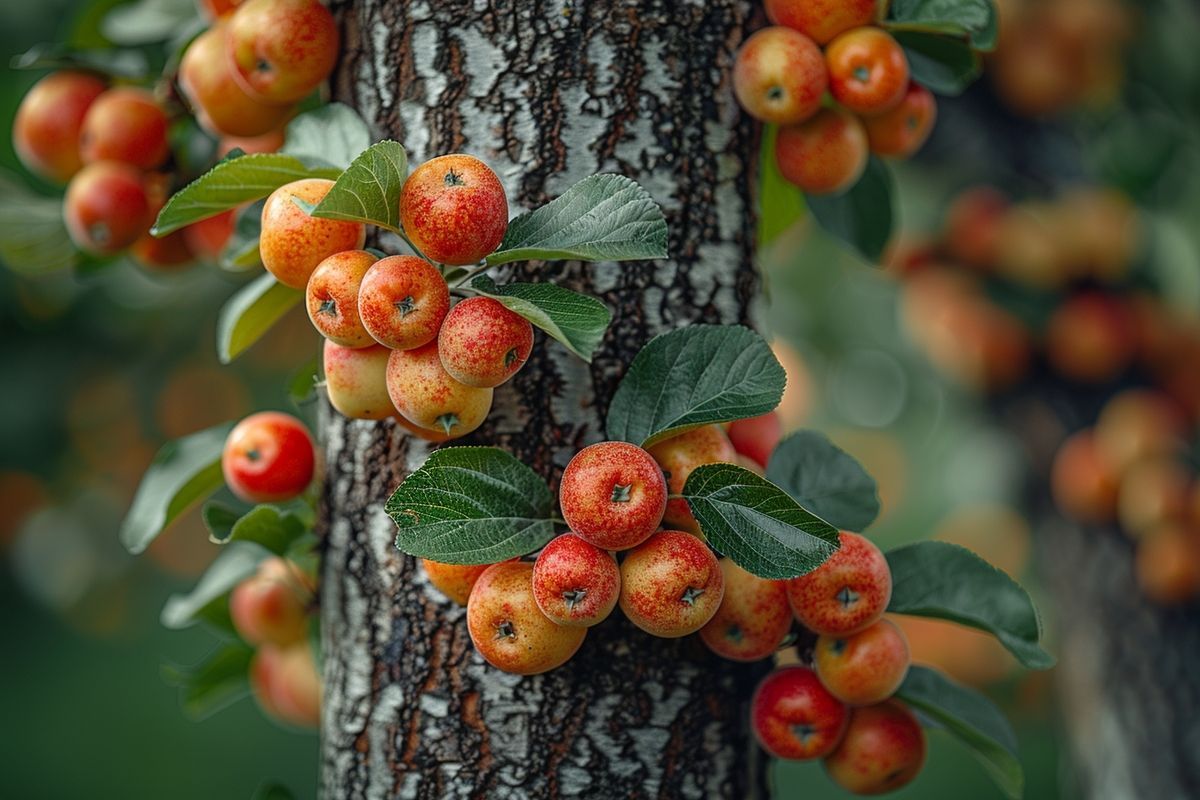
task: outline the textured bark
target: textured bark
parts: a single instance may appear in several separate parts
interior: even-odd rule
[[[748,322],[758,281],[752,266],[754,214],[750,198],[755,131],[737,112],[728,87],[729,68],[752,4],[738,0],[684,2],[364,1],[333,3],[343,25],[345,54],[333,95],[354,106],[385,136],[404,142],[413,162],[456,150],[479,154],[497,170],[516,209],[544,203],[590,173],[620,171],[650,190],[668,215],[671,260],[652,265],[519,265],[510,272],[524,279],[548,280],[601,297],[614,312],[613,326],[593,364],[586,365],[540,335],[527,367],[498,392],[485,427],[462,443],[500,444],[553,480],[576,448],[602,438],[603,415],[625,365],[651,335],[692,322]],[[462,611],[433,591],[412,559],[393,549],[394,524],[382,514],[382,502],[428,450],[387,423],[348,422],[327,411],[324,426],[328,470],[322,524],[325,535],[322,608],[325,678],[321,789],[326,797],[750,797],[762,794],[763,766],[748,736],[744,707],[758,669],[732,666],[706,655],[694,640],[653,640],[616,617],[591,632],[581,651],[566,667],[533,679],[508,676],[486,666],[471,647]]]

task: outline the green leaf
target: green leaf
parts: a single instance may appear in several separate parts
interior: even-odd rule
[[[893,0],[891,7],[891,19],[884,25],[891,31],[917,31],[961,36],[969,41],[975,49],[987,51],[995,48],[998,31],[998,19],[996,9],[992,0]]]
[[[145,54],[137,50],[119,49],[76,49],[60,42],[39,44],[12,58],[9,65],[18,70],[79,69],[102,73],[106,75],[132,80],[143,80],[150,72]]]
[[[641,185],[623,176],[614,174],[599,174],[583,179],[553,201],[533,211],[520,215],[511,221],[499,249],[485,260],[490,265],[537,259],[544,260],[620,261],[667,258],[667,227],[660,208]]]
[[[263,784],[258,787],[251,800],[294,800],[295,796],[286,786],[280,783],[271,781]]]
[[[520,315],[561,343],[570,351],[589,363],[611,320],[611,312],[600,300],[550,283],[514,283],[498,287],[490,277],[480,275],[472,280],[471,287],[481,295],[495,299],[507,308]]]
[[[217,348],[219,359],[224,365],[230,363],[261,337],[288,311],[303,299],[304,292],[278,283],[271,274],[265,273],[243,287],[225,303],[219,313],[217,327]]]
[[[359,114],[347,105],[335,102],[326,104],[297,116],[287,126],[284,145],[280,152],[302,158],[320,161],[343,169],[349,166],[356,156],[371,145],[371,135],[368,126]]]
[[[893,578],[893,590],[888,612],[944,619],[992,633],[1024,666],[1034,669],[1049,669],[1056,661],[1039,644],[1042,632],[1041,623],[1034,604],[1024,589],[1007,575],[967,549],[951,543],[936,541],[923,541],[892,550],[886,554]]]
[[[305,523],[291,511],[271,505],[259,505],[241,517],[231,527],[226,538],[216,540],[221,543],[251,542],[260,546],[274,554],[282,556],[287,553],[292,543],[307,531]]]
[[[870,263],[877,265],[891,236],[894,222],[893,206],[894,190],[891,172],[881,160],[872,156],[862,177],[852,188],[839,195],[807,195],[808,206],[814,218],[823,229],[850,246]]]
[[[232,531],[233,525],[242,517],[243,513],[216,501],[210,501],[204,505],[201,511],[202,520],[209,532],[211,541],[223,541],[227,539]]]
[[[742,326],[693,325],[654,337],[635,357],[612,399],[607,418],[607,438],[647,446],[672,435],[701,425],[757,416],[774,409],[779,404],[786,381],[786,373],[760,335]]]
[[[897,693],[900,698],[930,720],[934,721],[969,747],[1004,793],[1014,800],[1019,800],[1023,796],[1024,780],[1023,771],[1017,756],[1017,739],[1007,720],[996,706],[982,694],[953,682],[936,671],[925,667],[913,665]]]
[[[775,154],[775,143],[778,132],[778,125],[765,125],[759,152],[758,227],[758,241],[760,248],[765,248],[804,216],[805,208],[804,196],[796,186],[785,179],[780,172]]]
[[[307,178],[336,179],[341,172],[335,168],[310,166],[295,156],[279,153],[248,154],[223,160],[206,173],[172,196],[160,212],[151,232],[156,236],[163,236],[192,223],[254,200],[265,197],[279,187],[291,182]]]
[[[364,222],[396,232],[402,232],[399,214],[399,195],[407,174],[407,157],[403,146],[394,141],[386,140],[373,145],[360,154],[337,180],[328,193],[311,212],[313,216],[346,221]]]
[[[242,642],[232,642],[213,652],[202,662],[194,666],[164,665],[162,669],[163,678],[170,685],[180,688],[184,712],[193,719],[198,720],[206,718],[249,693],[249,669],[254,653],[252,648]]]
[[[309,403],[315,395],[315,388],[319,378],[318,359],[314,356],[298,369],[294,371],[287,384],[287,394],[292,403],[299,408]]]
[[[183,594],[174,594],[169,597],[161,613],[161,624],[170,629],[181,629],[186,628],[205,618],[208,609],[215,603],[225,604],[226,597],[235,586],[256,572],[260,563],[272,555],[266,548],[252,542],[233,542],[222,549],[190,592]]]
[[[784,439],[771,454],[765,476],[803,506],[839,529],[861,532],[878,516],[880,505],[875,482],[857,460],[836,446],[822,433],[815,431],[799,431]]]
[[[39,275],[76,266],[80,261],[80,255],[69,238],[63,219],[62,198],[45,197],[31,192],[22,184],[0,173],[0,260],[12,271],[26,275]]]
[[[502,449],[486,447],[461,447],[436,449],[421,468],[406,478],[387,502],[385,510],[399,527],[395,546],[405,553],[446,563],[463,564],[493,563],[530,553],[546,544],[554,535],[552,513],[554,496],[544,482],[533,470]]]
[[[682,493],[707,540],[720,553],[727,556],[744,569],[763,578],[786,579],[805,574],[817,568],[839,548],[838,530],[808,511],[771,482],[744,468],[733,464],[719,463],[699,466],[688,477]]]
[[[140,553],[175,519],[190,507],[212,494],[222,485],[221,453],[232,423],[224,423],[168,443],[160,449],[143,477],[128,513],[122,524],[119,536],[123,545],[134,554]]]
[[[261,232],[261,216],[265,201],[265,197],[236,211],[234,229],[220,256],[219,263],[222,268],[234,272],[242,272],[262,266],[259,248],[259,240]]]
[[[910,67],[911,77],[935,93],[952,96],[960,94],[980,75],[982,62],[977,52],[973,51],[968,43],[962,39],[930,33],[898,30],[892,34],[903,47]]]

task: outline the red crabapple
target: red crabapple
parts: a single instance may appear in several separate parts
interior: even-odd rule
[[[115,87],[103,93],[91,105],[84,119],[80,137],[80,153],[85,164],[104,160],[124,162],[143,170],[153,170],[165,162],[169,154],[167,115],[149,90],[133,87]]]
[[[534,597],[538,606],[547,617],[558,624],[575,627],[590,627],[604,620],[616,606],[620,590],[620,573],[615,559],[611,553],[596,547],[575,534],[567,533],[557,537],[547,544],[535,561],[532,579]]]
[[[925,734],[913,713],[898,700],[888,700],[883,703],[853,710],[841,744],[824,762],[827,774],[844,789],[860,794],[880,794],[892,791],[909,783],[919,772],[924,763],[926,752]]]
[[[256,574],[240,582],[230,594],[229,603],[230,616],[239,635],[250,645],[272,644],[282,646],[302,641],[307,635],[307,605],[314,593],[307,579],[295,565],[278,556],[262,561]]]
[[[178,230],[162,237],[155,237],[146,232],[131,245],[130,253],[138,263],[149,270],[159,272],[169,272],[192,263],[194,256],[189,246],[184,230]]]
[[[910,663],[909,647],[903,632],[890,620],[883,618],[866,628],[848,636],[820,636],[815,646],[813,660],[816,672],[824,686],[838,699],[851,706],[864,706],[881,702],[892,696],[906,677]]]
[[[782,425],[778,412],[774,411],[752,418],[735,420],[729,424],[726,432],[730,442],[736,452],[741,455],[750,458],[762,468],[766,467],[771,454],[780,441],[782,434]]]
[[[309,279],[305,290],[308,315],[314,326],[326,339],[344,347],[362,348],[376,343],[362,324],[358,310],[359,287],[368,268],[378,260],[372,253],[362,250],[349,250],[331,255],[318,264]]]
[[[486,297],[473,297],[458,302],[446,316],[438,335],[438,351],[446,371],[462,383],[470,386],[491,388],[501,385],[518,372],[528,359],[533,345],[533,330],[530,322],[493,299]]]
[[[435,341],[450,307],[449,290],[445,280],[437,268],[424,259],[413,256],[399,255],[381,259],[370,268],[362,280],[358,297],[359,315],[366,330],[379,343],[396,350],[410,350]]]
[[[843,109],[824,109],[808,120],[800,124],[781,128],[776,139],[775,152],[778,168],[785,179],[810,194],[834,194],[844,192],[857,183],[868,163],[868,141],[863,123]]]
[[[1091,430],[1083,430],[1072,435],[1061,444],[1053,460],[1051,472],[1051,490],[1054,501],[1060,512],[1078,521],[1098,523],[1112,520],[1115,514],[1119,488],[1119,478],[1113,467],[1098,449],[1096,439]]]
[[[624,550],[644,542],[661,524],[666,503],[667,485],[661,470],[648,452],[634,445],[622,442],[603,442],[584,448],[575,455],[564,470],[559,487],[559,498],[563,516],[571,530],[593,545],[606,550]]]
[[[23,98],[14,117],[12,143],[22,164],[33,173],[56,183],[65,183],[83,166],[79,143],[84,118],[91,105],[106,89],[105,80],[87,73],[63,71],[50,74],[36,83]]]
[[[1171,456],[1184,448],[1186,426],[1181,410],[1168,395],[1153,390],[1129,388],[1108,401],[1100,413],[1095,429],[1095,444],[1099,452],[1111,465],[1115,472],[1122,473],[1138,461],[1154,457]]]
[[[448,564],[423,558],[420,563],[431,584],[443,594],[457,604],[465,606],[468,601],[469,595],[479,576],[491,566],[491,564],[471,565]]]
[[[286,724],[307,728],[315,728],[320,724],[321,683],[313,653],[306,640],[284,647],[266,644],[258,648],[250,666],[250,683],[255,697],[262,710],[271,717]]]
[[[841,546],[820,566],[806,574],[787,581],[788,600],[799,622],[819,635],[845,636],[864,629],[880,618],[889,603],[892,589],[891,573],[885,557],[876,545],[861,535],[842,530],[839,535]]]
[[[899,104],[890,110],[864,120],[870,151],[879,156],[904,159],[910,157],[920,149],[932,132],[936,119],[936,102],[931,92],[920,84],[910,81],[907,91]]]
[[[882,114],[896,107],[905,96],[909,81],[909,67],[903,50],[893,37],[884,30],[874,27],[862,27],[845,32],[832,41],[826,49],[825,58],[828,66],[830,91],[838,102],[848,110],[866,116]]]
[[[819,44],[825,45],[844,31],[871,24],[874,20],[877,9],[877,0],[765,0],[764,5],[768,17],[773,23],[797,30],[809,36]]]
[[[118,162],[97,162],[86,166],[72,178],[67,188],[63,206],[65,223],[72,242],[83,251],[96,255],[112,255],[130,246],[149,229],[154,217],[154,210],[143,175],[135,167]]]
[[[197,256],[209,262],[215,263],[219,261],[221,255],[233,234],[236,222],[236,209],[230,209],[190,224],[182,230],[189,249]]]
[[[324,374],[330,402],[337,411],[348,418],[379,420],[396,415],[396,409],[389,395],[387,384],[388,359],[391,351],[384,347],[377,345],[361,348],[346,348],[326,339],[323,349]]]
[[[1094,383],[1114,380],[1129,366],[1135,354],[1136,342],[1133,316],[1127,305],[1117,297],[1097,292],[1084,292],[1069,298],[1053,313],[1047,325],[1045,336],[1046,355],[1052,367],[1062,375],[1075,380]]]
[[[724,577],[717,559],[705,543],[695,536],[681,531],[663,530],[655,534],[627,554],[620,567],[621,583],[619,604],[628,619],[641,629],[656,636],[667,638],[677,638],[697,631],[710,621],[720,606],[724,593]]]
[[[315,462],[313,442],[305,425],[294,417],[285,413],[268,411],[253,414],[245,418],[231,430],[224,445],[221,464],[226,484],[235,495],[249,503],[267,503],[284,501],[300,495],[312,481]]]
[[[453,438],[461,437],[477,429],[485,419],[492,405],[493,389],[469,387],[457,381],[445,371],[438,356],[436,341],[415,349],[391,351],[387,364],[386,377],[388,393],[397,411],[410,422],[422,428],[443,433]]]
[[[288,103],[302,100],[320,85],[333,71],[339,52],[339,35],[337,25],[330,11],[317,0],[247,0],[237,7],[227,24],[227,49],[235,78],[250,95],[272,103]]]
[[[462,266],[480,262],[500,245],[508,226],[508,207],[504,189],[495,173],[479,159],[464,154],[452,154],[431,159],[412,172],[403,185],[400,197],[400,213],[403,229],[420,252],[437,263]]]
[[[790,629],[793,617],[788,603],[784,582],[758,577],[738,566],[727,557],[720,560],[725,588],[723,599],[715,615],[699,632],[701,639],[716,654],[735,661],[755,661],[770,657],[777,651]]]
[[[811,669],[799,665],[780,668],[765,676],[754,692],[751,703],[751,725],[756,738],[764,749],[773,756],[793,760],[805,760],[823,757],[833,752],[840,742],[848,724],[849,712],[845,705],[828,692]]]
[[[313,217],[294,201],[299,200],[316,206],[335,184],[330,180],[313,178],[295,181],[277,188],[267,199],[262,211],[260,254],[264,265],[281,284],[304,290],[309,278],[319,263],[329,256],[343,251],[361,248],[365,239],[365,226],[359,223]]]
[[[809,118],[818,111],[827,85],[827,69],[820,48],[807,35],[785,27],[770,27],[759,31],[749,37],[738,52],[733,71],[733,87],[738,100],[747,113],[763,122],[779,124],[794,124]]]
[[[706,425],[673,436],[650,447],[649,452],[665,473],[670,494],[680,495],[688,478],[697,467],[707,464],[724,462],[733,464],[737,459],[737,454],[724,431],[717,425]],[[680,498],[668,499],[664,519],[665,524],[694,533],[700,530],[686,500]]]

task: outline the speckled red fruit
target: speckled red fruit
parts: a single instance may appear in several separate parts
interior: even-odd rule
[[[307,312],[314,326],[326,339],[344,347],[361,348],[374,345],[375,341],[362,324],[358,310],[359,289],[364,276],[377,259],[372,253],[361,250],[348,250],[328,256],[317,267],[309,278],[305,291]]]
[[[264,265],[280,283],[302,290],[318,264],[329,256],[339,252],[361,248],[365,239],[364,224],[312,217],[296,203],[297,199],[315,206],[322,200],[333,186],[333,181],[322,179],[304,179],[286,184],[273,191],[263,207],[260,241],[260,254]]]
[[[892,588],[891,573],[884,555],[875,544],[859,534],[843,531],[839,534],[841,547],[816,570],[787,582],[788,600],[798,620],[818,635],[848,635],[864,629],[881,617],[890,600]]]
[[[902,159],[909,158],[919,150],[932,132],[936,119],[936,102],[930,90],[911,80],[905,94],[897,106],[879,115],[864,119],[870,151],[879,156]]]
[[[533,565],[527,562],[509,561],[491,566],[479,577],[471,591],[467,606],[468,631],[477,650],[492,665],[506,672],[522,675],[542,673],[562,665],[574,655],[586,636],[587,628],[562,626],[552,621],[543,614],[535,602],[532,586]]]
[[[246,417],[232,429],[226,440],[222,456],[222,468],[226,484],[235,495],[249,503],[279,502],[298,496],[307,488],[313,478],[315,461],[313,442],[304,424],[290,415],[279,412],[260,412]]]
[[[866,116],[882,114],[895,108],[905,96],[909,81],[909,67],[903,50],[893,37],[884,30],[874,27],[860,27],[841,34],[828,45],[825,56],[829,74],[829,88],[835,99],[848,110]]]
[[[620,590],[620,571],[612,554],[589,543],[577,535],[569,533],[558,536],[545,546],[535,561],[532,580],[534,596],[538,606],[547,617],[558,624],[575,627],[590,627],[604,620],[616,606]]]
[[[530,322],[493,299],[485,297],[472,297],[459,302],[448,313],[438,334],[438,349],[443,365],[450,374],[464,384],[477,387],[493,387],[501,385],[519,371],[528,358],[533,346],[533,330]]]
[[[906,677],[911,660],[907,640],[899,627],[885,617],[857,633],[842,637],[820,636],[814,650],[814,667],[824,686],[838,699],[851,706],[865,706],[881,702],[892,696]]]
[[[923,767],[926,753],[925,735],[913,713],[898,700],[890,700],[883,703],[853,710],[842,743],[824,762],[825,771],[837,784],[854,793],[868,795],[881,794],[898,789],[912,781]]]
[[[65,223],[72,242],[81,250],[96,255],[111,255],[129,247],[149,229],[154,217],[154,210],[143,175],[134,167],[118,162],[99,162],[85,166],[72,178],[67,188],[63,206]]]
[[[405,350],[417,348],[436,340],[440,328],[450,309],[449,289],[440,272],[426,260],[413,256],[401,255],[384,258],[375,263],[363,278],[358,297],[359,314],[366,330],[376,341],[392,349]]]
[[[982,270],[992,269],[996,263],[1001,224],[1010,205],[1008,196],[993,187],[985,185],[971,188],[958,195],[951,203],[947,211],[943,239],[948,253],[957,261]]]
[[[1051,490],[1056,506],[1064,515],[1082,522],[1105,522],[1114,519],[1119,488],[1119,478],[1113,467],[1098,449],[1091,429],[1075,433],[1060,445],[1053,462],[1051,473]]]
[[[323,348],[323,361],[326,386],[331,404],[342,415],[352,419],[385,419],[397,413],[388,392],[387,381],[388,361],[391,351],[379,345],[362,348],[346,348],[326,339]]]
[[[792,28],[808,35],[818,43],[824,45],[844,31],[869,24],[875,19],[877,0],[765,0],[764,5],[769,19],[776,24]]]
[[[724,431],[718,425],[707,425],[674,436],[650,447],[649,452],[665,473],[670,494],[680,495],[688,478],[697,467],[707,464],[723,462],[735,463],[737,454]],[[686,501],[680,498],[668,499],[664,519],[664,524],[694,533],[699,531],[699,527]]]
[[[130,253],[140,265],[153,272],[168,273],[177,271],[193,262],[194,258],[183,229],[161,237],[156,237],[145,232],[131,247]]]
[[[490,564],[474,565],[447,564],[426,559],[421,559],[421,565],[432,585],[452,601],[460,605],[466,606],[471,591],[479,577],[491,566]]]
[[[317,0],[247,0],[238,6],[228,21],[227,46],[234,76],[245,90],[255,97],[274,103],[287,103],[301,100],[311,93],[330,75],[337,60],[340,40],[337,25],[331,13]]]
[[[1052,315],[1046,329],[1045,345],[1047,358],[1054,369],[1064,376],[1079,381],[1094,383],[1114,380],[1131,364],[1137,345],[1134,319],[1129,307],[1116,297],[1097,292],[1084,292],[1067,299]]]
[[[767,466],[770,455],[778,444],[782,435],[782,423],[776,410],[766,414],[747,419],[736,420],[730,423],[726,432],[731,445],[738,454],[750,458],[762,468]]]
[[[225,247],[228,243],[234,231],[236,220],[236,209],[231,209],[186,226],[183,230],[183,234],[190,250],[197,256],[211,263],[217,263]]]
[[[735,661],[755,661],[770,657],[777,651],[792,625],[792,613],[788,604],[784,582],[756,577],[726,558],[720,560],[725,589],[722,601],[715,615],[699,632],[701,639],[716,654]]]
[[[400,198],[400,212],[403,229],[414,244],[424,255],[436,262],[449,265],[466,265],[478,263],[500,245],[508,225],[508,207],[504,189],[495,173],[483,161],[468,155],[454,154],[431,159],[413,171],[404,184]]]
[[[75,72],[55,72],[38,81],[23,98],[14,118],[12,140],[14,148],[23,165],[32,172],[51,181],[62,183],[70,179],[82,166],[79,143],[84,118],[89,107],[107,89],[104,80],[90,74]]]
[[[178,82],[201,127],[215,136],[223,135],[249,137],[264,135],[281,127],[295,109],[292,105],[268,103],[249,95],[234,78],[232,67],[225,50],[226,23],[219,23],[198,36],[187,48],[180,63]]]
[[[436,341],[426,345],[412,350],[392,350],[387,365],[387,386],[390,397],[398,412],[415,425],[456,438],[472,432],[482,424],[491,408],[493,389],[469,387],[452,378],[444,369],[438,356]]]
[[[793,760],[805,760],[823,757],[834,751],[841,740],[848,724],[849,710],[824,688],[813,671],[803,666],[788,666],[768,674],[757,686],[751,702],[751,723],[754,734],[763,748],[773,756]]]
[[[80,136],[80,151],[84,164],[107,160],[124,162],[144,170],[153,170],[165,162],[169,153],[167,115],[149,90],[133,87],[116,87],[105,92],[94,101],[85,116]]]
[[[658,637],[675,638],[696,632],[711,620],[720,606],[724,595],[724,576],[716,557],[706,544],[694,535],[682,531],[664,530],[655,534],[627,554],[621,565],[620,607],[630,621],[643,630]]]
[[[575,455],[564,470],[559,489],[559,498],[563,516],[571,530],[595,546],[608,550],[625,550],[645,541],[661,524],[666,504],[667,486],[661,470],[648,452],[634,445],[621,442],[603,442],[584,448]]]
[[[733,71],[733,85],[737,99],[747,113],[761,121],[777,124],[794,124],[811,117],[819,109],[828,79],[824,57],[816,43],[804,34],[786,27],[769,27],[755,33],[747,39],[738,52]]]
[[[283,647],[264,645],[257,650],[250,667],[250,684],[260,708],[270,717],[285,724],[306,728],[315,728],[320,724],[321,682],[313,654],[306,641]]]
[[[776,139],[775,152],[778,168],[785,179],[810,194],[830,194],[844,192],[856,184],[866,167],[868,160],[868,142],[864,127],[856,117],[840,109],[824,109],[808,121],[797,125],[780,128]]]
[[[311,586],[296,566],[276,556],[262,562],[256,574],[238,584],[230,594],[229,605],[231,619],[239,635],[248,643],[256,646],[264,644],[287,645],[304,640],[307,633],[307,604],[312,598]]]

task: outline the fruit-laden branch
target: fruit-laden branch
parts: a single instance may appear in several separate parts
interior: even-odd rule
[[[544,336],[521,372],[497,392],[493,411],[478,432],[463,442],[502,445],[547,478],[555,479],[574,450],[602,437],[604,416],[618,380],[639,348],[655,334],[691,322],[748,322],[757,280],[753,270],[752,127],[740,117],[727,83],[734,50],[743,37],[747,4],[726,0],[693,6],[662,3],[519,4],[504,10],[463,1],[421,5],[363,0],[336,5],[347,48],[333,91],[377,126],[377,134],[404,142],[413,163],[458,150],[480,156],[498,171],[514,211],[544,203],[590,173],[619,172],[643,184],[667,213],[671,259],[659,265],[516,264],[511,269],[517,280],[554,282],[603,299],[615,318],[590,367]],[[655,640],[624,622],[593,630],[570,665],[542,676],[521,679],[487,667],[471,647],[462,610],[431,590],[419,565],[393,548],[396,527],[383,513],[384,500],[429,451],[391,423],[349,422],[329,412],[324,428],[328,466],[323,525],[326,536],[322,602],[325,684],[322,786],[325,796],[506,797],[756,796],[762,793],[763,765],[748,737],[745,709],[757,671],[718,662],[694,640]]]

